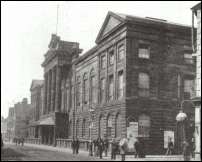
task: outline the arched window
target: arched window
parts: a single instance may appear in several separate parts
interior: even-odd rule
[[[88,103],[87,94],[88,96],[88,85],[87,78],[88,80],[87,76],[87,73],[85,73],[83,79],[83,103],[86,104]]]
[[[111,138],[112,134],[112,115],[108,115],[107,121],[106,132],[108,138]]]
[[[79,120],[77,120],[76,125],[76,137],[80,136],[79,135]]]
[[[86,136],[85,135],[86,127],[86,120],[84,119],[82,123],[82,137]]]
[[[90,101],[92,104],[96,103],[96,81],[94,69],[92,69],[90,75]]]
[[[117,138],[121,137],[122,128],[121,125],[121,115],[118,113],[115,119],[115,137]]]
[[[104,117],[102,116],[100,116],[99,121],[99,135],[102,139],[104,136]]]
[[[143,137],[149,137],[150,135],[150,128],[151,122],[150,121],[150,117],[144,114],[143,114],[139,116],[138,123],[138,127],[139,125],[138,130],[138,136]]]

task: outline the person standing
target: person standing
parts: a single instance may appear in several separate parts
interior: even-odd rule
[[[167,150],[166,155],[172,155],[173,153],[174,145],[170,137],[169,139],[168,146]]]
[[[71,146],[73,154],[75,154],[75,139],[73,137],[72,141]]]
[[[134,144],[135,156],[135,158],[139,157],[139,156],[140,152],[139,154],[140,148],[140,143],[138,138],[136,138],[136,140]]]
[[[122,161],[125,161],[125,155],[127,147],[127,140],[128,139],[124,138],[119,142],[120,150],[120,152]]]
[[[92,140],[90,140],[89,145],[89,156],[93,156],[93,144]]]
[[[76,154],[80,153],[79,152],[80,142],[78,138],[76,138],[75,144]]]
[[[111,144],[111,159],[115,159],[114,160],[116,159],[116,154],[117,144],[114,138],[113,137]]]
[[[25,138],[21,137],[21,146],[24,146],[24,139]]]
[[[102,156],[104,148],[104,143],[102,139],[100,138],[99,138],[98,142],[98,146],[99,156],[101,160],[102,158]]]
[[[188,142],[186,141],[184,141],[182,145],[183,147],[183,151],[184,161],[190,161],[190,146]]]
[[[109,142],[107,138],[107,136],[104,141],[104,147],[105,157],[107,157],[108,152]]]

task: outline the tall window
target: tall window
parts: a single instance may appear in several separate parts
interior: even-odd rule
[[[185,63],[189,64],[193,64],[193,61],[192,54],[185,53],[184,55],[184,59]]]
[[[150,83],[149,79],[149,75],[146,73],[139,73],[139,80],[138,81],[139,89],[138,93],[139,91],[139,96],[146,97],[150,96],[149,95],[149,81]]]
[[[69,133],[69,137],[73,136],[72,135],[72,121],[70,121],[69,124],[69,130],[68,128]]]
[[[87,74],[84,74],[83,83],[83,98],[84,104],[87,104],[88,102],[87,96],[88,94],[88,85],[87,78]]]
[[[91,86],[90,89],[91,87],[91,101],[93,104],[96,103],[96,80],[94,71],[91,71],[91,78],[90,82]]]
[[[184,80],[184,97],[185,99],[189,99],[192,95],[194,90],[194,81],[192,80]]]
[[[103,103],[105,98],[105,79],[103,78],[101,79],[100,88],[100,99],[101,103]]]
[[[101,58],[101,69],[104,69],[106,66],[106,59],[105,55],[102,55]]]
[[[150,57],[150,53],[149,46],[145,44],[140,44],[139,46],[138,53],[138,57],[141,58],[149,59]]]
[[[77,106],[80,106],[81,100],[81,84],[79,76],[77,79],[77,83],[76,96]]]
[[[118,48],[118,59],[119,61],[123,59],[124,57],[124,45],[120,45]]]
[[[112,117],[110,114],[107,119],[107,130],[106,128],[107,132],[107,137],[110,138],[112,134]]]
[[[77,120],[76,123],[76,137],[80,136],[79,135],[79,120]]]
[[[111,50],[109,53],[109,65],[113,65],[114,63],[114,50]]]
[[[138,126],[138,136],[143,137],[149,137],[150,135],[149,136],[150,132],[150,117],[144,114],[143,113],[140,117],[139,115]]]
[[[71,105],[72,109],[74,105],[74,88],[75,87],[71,86]]]
[[[104,117],[102,116],[100,116],[99,123],[99,134],[102,139],[104,136]]]
[[[123,90],[124,86],[123,79],[123,71],[119,71],[121,72],[118,72],[118,99],[122,98],[123,96]]]
[[[109,96],[109,101],[113,100],[114,96],[114,81],[113,77],[114,79],[113,75],[110,75],[109,78],[109,90],[108,88],[109,92],[108,90],[109,93],[108,98]]]
[[[85,135],[86,127],[86,120],[84,118],[82,125],[82,137],[86,136]]]
[[[121,116],[119,113],[116,117],[115,122],[115,137],[117,138],[121,137],[122,128],[121,125]]]

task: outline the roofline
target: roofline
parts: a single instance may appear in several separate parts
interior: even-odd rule
[[[191,10],[195,11],[196,10],[201,9],[201,2],[199,2],[199,3],[192,7]]]

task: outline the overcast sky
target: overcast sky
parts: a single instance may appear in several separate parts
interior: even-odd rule
[[[71,41],[75,41],[80,43],[80,48],[86,51],[93,47],[95,44],[94,42],[108,11],[111,11],[145,17],[152,17],[164,19],[171,21],[188,25],[191,25],[191,12],[190,8],[201,1],[161,1],[147,1],[133,1],[116,2],[112,1],[84,2],[73,1],[59,2],[42,2],[38,1],[36,2],[1,2],[1,49],[1,114],[5,117],[7,116],[9,107],[13,106],[15,102],[21,101],[23,97],[27,97],[30,103],[30,87],[32,79],[43,79],[43,68],[40,66],[44,59],[44,53],[47,51],[49,42],[51,37],[51,34],[56,32],[57,3],[59,6],[58,33],[62,40]]]

